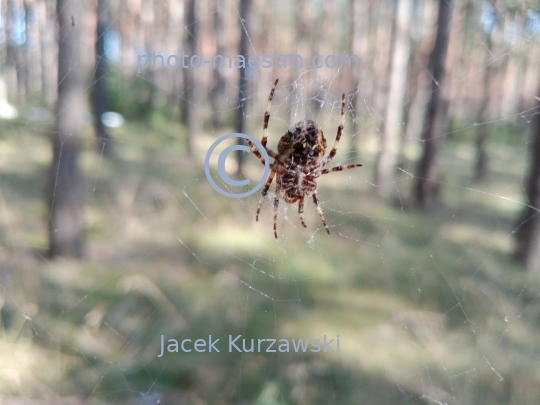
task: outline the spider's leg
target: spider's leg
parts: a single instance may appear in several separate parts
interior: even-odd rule
[[[276,184],[276,195],[274,199],[274,205],[273,203],[274,209],[274,214],[273,223],[274,235],[276,239],[278,239],[277,230],[277,219],[278,215],[279,199],[279,195],[281,187],[281,185],[279,181],[277,181]]]
[[[304,199],[303,197],[299,200],[298,207],[298,212],[300,220],[302,224],[306,229],[307,227],[306,223],[305,225],[304,216]]]
[[[288,156],[280,154],[277,153],[268,148],[266,148],[266,150],[269,156],[273,158],[277,161],[281,163],[286,166],[296,167]]]
[[[262,146],[266,148],[267,143],[268,131],[268,125],[270,117],[270,112],[271,104],[277,84],[278,84],[279,79],[276,79],[273,86],[268,99],[267,107],[264,114],[263,132],[263,136],[261,142]],[[261,162],[264,166],[265,161],[261,154],[255,147],[253,143],[248,139],[246,140],[251,150],[257,157]]]
[[[264,199],[266,196],[274,177],[276,172],[275,168],[272,168],[268,178],[262,191],[261,194],[258,204],[256,214],[256,221],[258,221],[260,210],[262,206]]]
[[[330,234],[330,232],[326,222],[321,208],[319,202],[316,192],[312,194],[313,201],[315,205],[321,221],[323,224],[328,234]]]
[[[264,147],[266,147],[268,134],[268,125],[270,117],[270,113],[271,103],[273,99],[274,93],[279,80],[280,79],[276,79],[273,86],[268,98],[267,107],[264,114],[263,133],[263,137],[261,143]]]
[[[324,169],[320,171],[320,175],[328,174],[329,173],[333,172],[346,170],[354,168],[364,166],[361,164],[349,164],[351,165],[342,166],[338,166],[328,169]]]
[[[345,119],[344,108],[345,110],[345,93],[342,94],[341,111],[341,120],[339,125],[337,131],[335,142],[333,147],[328,156],[322,160],[322,162],[321,166],[323,166],[330,162],[335,156],[337,152],[337,150],[341,136],[343,131]]]
[[[246,137],[246,141],[250,147],[251,150],[254,155],[260,160],[263,165],[265,165],[265,161],[260,152],[256,149],[254,144],[248,139]]]

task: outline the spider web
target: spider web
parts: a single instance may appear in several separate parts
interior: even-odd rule
[[[235,131],[225,124],[200,131],[197,157],[185,158],[178,123],[150,129],[137,122],[112,131],[119,158],[112,162],[95,153],[92,130],[85,131],[82,163],[86,176],[87,258],[82,262],[44,261],[42,253],[46,246],[46,211],[40,190],[50,157],[48,131],[32,120],[5,124],[0,159],[3,174],[0,195],[2,342],[0,390],[4,403],[61,403],[192,404],[344,404],[369,403],[416,404],[534,404],[538,395],[538,280],[515,264],[511,258],[516,220],[523,209],[530,121],[538,108],[522,107],[500,118],[447,129],[442,135],[439,162],[442,178],[438,182],[441,201],[429,215],[411,209],[409,201],[420,144],[419,136],[405,136],[406,149],[391,182],[392,199],[383,199],[372,177],[385,121],[374,101],[362,95],[377,82],[373,77],[351,87],[343,68],[320,71],[250,69],[248,73],[246,132],[260,140],[264,108],[276,73],[280,80],[271,110],[268,146],[273,149],[290,124],[311,117],[323,128],[330,150],[339,122],[341,92],[347,93],[345,130],[331,166],[362,163],[363,167],[319,178],[319,199],[332,235],[327,236],[310,201],[305,203],[307,230],[300,225],[296,207],[280,203],[277,241],[272,230],[274,185],[264,202],[259,221],[254,222],[259,193],[243,199],[228,199],[209,187],[202,166],[206,150],[217,137]],[[226,351],[228,335],[256,339],[316,339],[340,337],[340,352],[239,353]],[[516,121],[521,133],[510,133],[510,140],[490,139],[488,179],[482,183],[473,182],[474,148],[472,139],[478,126],[488,126],[493,134]],[[508,47],[497,59],[507,59],[525,43],[538,50],[537,14],[530,14],[528,31],[517,32],[513,20],[499,9]],[[158,358],[161,334],[171,340],[219,338],[221,353],[166,353]],[[291,53],[280,32],[280,21],[271,19],[267,48],[260,49],[246,24],[251,54]],[[222,110],[210,111],[204,101],[194,105],[207,116],[233,114],[237,108],[235,70],[227,78]],[[262,176],[262,165],[251,155],[246,158],[244,174],[254,180]],[[464,73],[456,79],[472,84],[481,80],[482,69]],[[209,24],[214,14],[205,9],[199,22]],[[345,40],[330,53],[344,53],[350,44]],[[480,31],[475,36],[476,46],[488,47]],[[236,190],[216,178],[219,185],[232,193]],[[412,108],[413,96],[406,98],[405,107]],[[227,170],[234,171],[232,159],[227,159]],[[145,78],[158,87],[159,79]],[[180,108],[182,94],[174,102]],[[339,14],[331,22],[338,26]]]

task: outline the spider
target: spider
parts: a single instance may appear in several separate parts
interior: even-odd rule
[[[275,196],[273,203],[274,209],[273,227],[275,239],[277,239],[277,221],[280,196],[283,192],[283,198],[286,203],[298,203],[298,212],[301,224],[307,229],[304,219],[304,198],[311,196],[316,207],[320,219],[328,234],[330,233],[321,208],[317,194],[317,186],[316,179],[322,175],[333,172],[340,171],[362,166],[362,164],[353,164],[323,169],[336,155],[337,149],[344,126],[345,93],[342,94],[341,105],[341,120],[337,130],[334,146],[327,157],[324,157],[327,144],[321,127],[315,122],[311,120],[300,121],[292,126],[279,140],[277,153],[266,147],[271,104],[279,79],[276,79],[268,99],[267,107],[264,114],[263,134],[261,143],[274,162],[270,165],[271,171],[261,194],[256,213],[256,221],[258,221],[260,211],[265,197],[277,172]],[[251,150],[264,165],[265,160],[251,141],[247,140]]]

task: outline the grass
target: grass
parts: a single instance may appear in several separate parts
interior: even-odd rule
[[[321,201],[332,235],[321,229],[313,207],[306,209],[307,230],[300,226],[293,207],[280,211],[279,240],[273,239],[271,202],[265,201],[260,222],[253,221],[258,194],[241,200],[226,199],[211,189],[204,176],[201,157],[185,158],[181,144],[181,128],[171,125],[128,124],[114,133],[117,158],[109,162],[95,153],[90,127],[85,135],[81,163],[86,174],[86,259],[82,261],[45,261],[47,210],[43,196],[50,151],[48,134],[24,124],[3,125],[0,146],[0,295],[1,299],[0,392],[5,398],[69,403],[110,404],[154,403],[291,405],[296,404],[425,404],[434,403],[535,404],[540,393],[538,282],[511,260],[513,224],[521,209],[522,148],[494,143],[489,150],[498,160],[485,184],[471,183],[472,150],[466,143],[454,140],[444,144],[441,157],[442,202],[428,215],[405,208],[412,177],[399,171],[395,186],[401,199],[390,205],[379,198],[370,182],[374,158],[368,153],[363,154],[364,169],[321,179]],[[177,353],[158,357],[161,334],[178,340],[242,334],[247,338],[313,338],[341,335],[341,353]],[[212,142],[210,136],[200,139],[201,151]],[[258,175],[259,166],[249,165],[248,174]],[[403,169],[413,172],[411,163]]]

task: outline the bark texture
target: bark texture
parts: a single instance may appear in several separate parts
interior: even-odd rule
[[[53,146],[53,159],[50,169],[48,193],[48,198],[50,210],[49,227],[50,257],[64,256],[80,258],[83,254],[84,237],[83,232],[83,177],[78,165],[78,161],[82,129],[84,124],[85,106],[85,85],[84,81],[85,73],[84,65],[81,61],[81,44],[82,24],[73,24],[72,16],[82,16],[84,12],[84,2],[77,0],[57,0],[57,14],[59,30],[58,41],[59,50],[58,55],[58,94],[55,129],[52,136]]]
[[[436,196],[438,181],[439,177],[437,164],[438,144],[444,129],[445,114],[446,108],[442,99],[441,94],[445,72],[445,62],[448,48],[450,25],[453,7],[453,0],[439,0],[436,37],[434,47],[430,56],[429,69],[431,76],[431,96],[427,107],[422,136],[423,146],[422,154],[417,167],[413,193],[416,205],[422,209],[427,209],[433,202]]]

